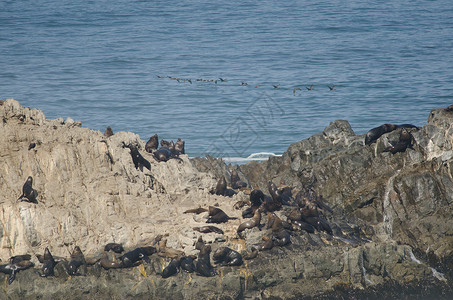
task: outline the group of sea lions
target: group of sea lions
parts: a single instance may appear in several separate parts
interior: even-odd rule
[[[413,145],[415,141],[410,131],[412,129],[417,130],[420,128],[411,124],[403,124],[399,125],[391,124],[383,124],[368,131],[365,136],[365,145],[370,145],[375,142],[383,135],[398,129],[401,129],[399,139],[398,141],[390,141],[391,145],[385,148],[382,152],[390,152],[394,154],[398,152],[404,152],[408,148],[413,149]]]

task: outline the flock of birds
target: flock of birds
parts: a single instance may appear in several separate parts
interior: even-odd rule
[[[161,79],[165,79],[165,78],[169,79],[174,80],[180,83],[185,83],[187,82],[191,84],[194,82],[210,82],[216,84],[226,82],[228,82],[228,80],[224,78],[212,79],[208,79],[198,78],[194,80],[189,78],[183,78],[171,76],[165,76],[157,75],[157,78]],[[296,87],[292,89],[293,95],[296,96],[297,91],[302,91],[302,88],[298,87]],[[304,87],[309,91],[315,90],[314,89],[314,83],[309,86]],[[273,84],[272,86],[275,90],[283,87],[279,84]],[[335,90],[335,85],[333,84],[334,85],[329,85],[327,86],[331,92]],[[239,84],[242,86],[248,86],[250,85],[246,82],[243,81]],[[258,88],[264,86],[263,84],[258,84],[253,87]]]

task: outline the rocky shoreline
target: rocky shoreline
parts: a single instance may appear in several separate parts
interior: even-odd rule
[[[34,267],[19,272],[11,285],[6,284],[7,275],[0,273],[4,299],[41,298],[154,298],[192,299],[197,297],[231,299],[255,298],[286,299],[321,298],[346,299],[351,297],[386,298],[450,299],[453,294],[453,130],[453,112],[437,108],[430,112],[427,125],[410,131],[414,141],[413,147],[394,154],[384,151],[400,134],[399,129],[387,133],[370,145],[364,145],[364,135],[355,135],[347,121],[333,121],[323,132],[291,145],[283,156],[237,166],[226,165],[222,160],[210,157],[190,159],[185,155],[159,163],[145,150],[145,143],[134,133],[119,132],[107,138],[100,132],[81,127],[81,123],[70,119],[47,120],[41,111],[23,107],[17,101],[10,99],[0,103],[0,192],[0,264],[4,264],[14,255],[31,254]],[[269,222],[263,213],[263,228],[246,229],[243,236],[238,236],[237,228],[245,220],[234,204],[249,200],[251,190],[260,189],[267,194],[269,181],[298,191],[313,190],[333,209],[324,215],[333,230],[332,234],[318,230],[313,233],[290,231],[291,243],[285,246],[276,246],[237,267],[217,267],[217,276],[204,277],[182,272],[166,279],[160,275],[171,260],[154,254],[140,267],[104,270],[97,263],[88,267],[87,276],[69,276],[61,264],[56,264],[54,277],[42,278],[35,274],[41,266],[36,257],[47,247],[57,256],[68,257],[74,246],[79,246],[87,258],[97,256],[108,242],[120,243],[127,249],[153,244],[157,236],[164,235],[167,247],[192,255],[199,254],[194,244],[200,235],[214,250],[225,245],[239,252],[246,251],[261,243]],[[234,219],[217,225],[224,233],[199,233],[192,228],[206,225],[207,213],[185,214],[188,209],[218,207]],[[222,175],[229,181],[233,168],[249,186],[228,197],[212,193]],[[37,203],[17,201],[27,176],[33,176],[33,186],[38,192]],[[129,149],[123,145],[134,145],[151,165],[150,169],[135,167]],[[285,222],[290,210],[288,206],[274,213]]]

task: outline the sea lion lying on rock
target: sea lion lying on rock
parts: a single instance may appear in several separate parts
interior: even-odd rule
[[[239,266],[243,264],[242,255],[236,251],[231,249],[232,248],[224,247],[220,247],[214,251],[213,256],[214,262],[223,266]]]

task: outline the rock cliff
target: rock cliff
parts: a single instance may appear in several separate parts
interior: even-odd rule
[[[11,256],[28,253],[33,255],[34,268],[20,271],[12,285],[3,284],[0,298],[16,299],[29,298],[175,298],[208,298],[241,299],[247,297],[282,299],[320,297],[345,298],[356,296],[411,296],[448,298],[452,295],[453,265],[453,175],[451,170],[453,153],[453,113],[440,109],[432,111],[425,127],[411,132],[415,140],[413,148],[397,154],[382,151],[391,141],[399,139],[397,131],[383,135],[375,144],[364,146],[364,135],[355,135],[347,121],[335,121],[321,133],[291,145],[282,157],[240,166],[226,166],[222,160],[209,157],[190,159],[185,155],[167,162],[157,162],[152,155],[144,151],[145,143],[136,134],[123,132],[106,137],[100,132],[81,127],[81,123],[70,119],[47,120],[41,111],[23,107],[17,101],[10,99],[0,103],[0,262],[5,264]],[[261,242],[265,228],[247,230],[245,240],[237,236],[236,229],[242,221],[241,211],[234,208],[236,202],[249,199],[249,189],[241,190],[231,198],[213,194],[218,179],[224,174],[228,181],[232,167],[251,187],[266,190],[268,180],[300,189],[313,188],[334,209],[327,219],[334,228],[343,228],[342,232],[291,233],[291,244],[258,253],[258,258],[247,261],[240,267],[217,267],[217,277],[202,277],[184,273],[165,279],[160,274],[169,261],[156,255],[142,268],[104,270],[97,264],[89,267],[87,276],[69,276],[58,263],[55,278],[40,278],[35,274],[41,265],[36,258],[47,247],[57,256],[68,257],[75,245],[79,246],[87,257],[98,255],[108,242],[122,243],[126,249],[152,244],[157,235],[165,235],[168,247],[183,251],[187,254],[197,254],[194,243],[200,235],[215,248],[226,245],[238,251],[248,249]],[[236,219],[217,225],[225,234],[195,232],[192,227],[206,225],[207,214],[184,214],[189,208],[217,206]],[[27,176],[33,176],[33,187],[38,193],[37,204],[18,200]],[[150,169],[134,166],[128,145],[135,146],[151,165]],[[277,214],[284,219],[285,209]],[[350,231],[347,236],[343,234],[345,227]]]

